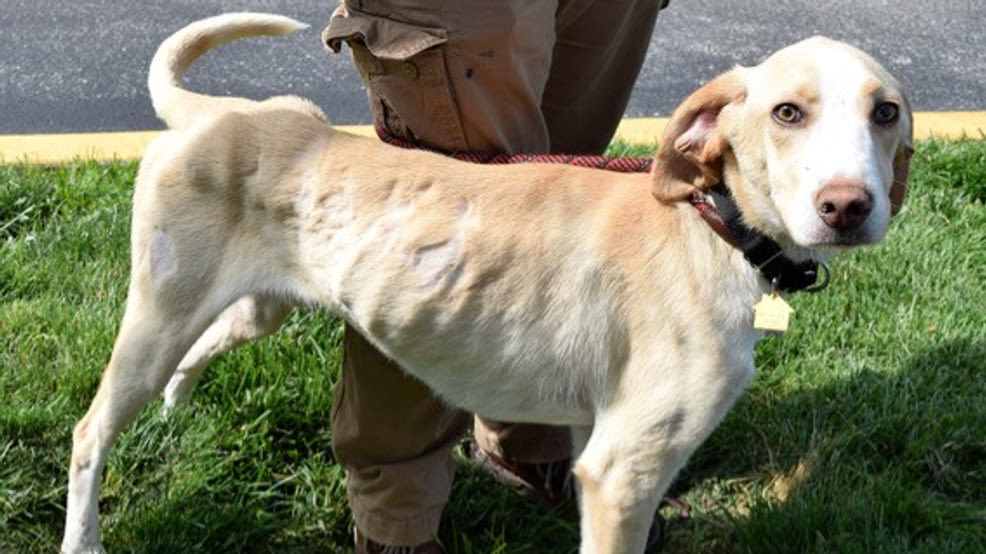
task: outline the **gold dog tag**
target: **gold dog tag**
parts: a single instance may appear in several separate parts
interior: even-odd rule
[[[754,328],[774,335],[781,336],[788,328],[791,314],[794,310],[785,300],[776,293],[764,294],[762,298],[754,307]]]

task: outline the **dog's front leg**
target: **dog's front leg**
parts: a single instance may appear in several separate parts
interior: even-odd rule
[[[677,470],[676,460],[662,461],[632,450],[599,434],[608,432],[598,425],[586,449],[576,462],[573,472],[578,482],[581,517],[581,554],[640,554],[644,552],[648,532],[661,498]]]
[[[250,295],[242,298],[223,311],[188,351],[180,363],[164,390],[164,409],[166,413],[178,405],[187,403],[194,387],[206,367],[212,359],[243,344],[260,338],[277,331],[294,306],[285,300],[267,295]]]
[[[676,351],[666,348],[639,357],[648,360],[660,360],[655,364],[631,366],[622,371],[620,384],[597,413],[591,433],[572,470],[579,482],[581,515],[581,554],[641,554],[645,549],[648,530],[661,500],[677,474],[694,452],[722,420],[753,374],[752,358],[745,353],[731,358],[714,341],[699,348]]]
[[[648,533],[661,500],[675,476],[699,443],[698,436],[704,435],[704,428],[697,435],[685,411],[674,406],[673,400],[638,394],[622,398],[598,415],[584,448],[577,458],[572,470],[579,484],[581,519],[581,554],[641,554],[645,550]],[[579,445],[579,433],[573,429],[573,445]]]

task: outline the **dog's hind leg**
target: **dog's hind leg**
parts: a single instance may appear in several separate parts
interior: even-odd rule
[[[241,345],[268,335],[278,330],[286,317],[293,308],[293,304],[283,299],[267,295],[249,295],[243,297],[224,310],[194,344],[182,359],[164,390],[164,408],[166,413],[178,405],[187,403],[194,387],[202,373],[212,359]]]
[[[62,546],[62,552],[101,552],[98,521],[99,480],[112,444],[120,433],[162,387],[177,363],[182,343],[186,345],[191,341],[184,328],[189,321],[168,319],[156,314],[145,314],[143,309],[133,307],[136,302],[128,302],[128,308],[110,360],[89,410],[75,427],[69,477],[65,533]]]
[[[65,553],[102,552],[98,522],[98,504],[101,474],[113,443],[122,431],[149,401],[161,392],[182,356],[222,310],[237,297],[216,287],[194,286],[202,281],[202,273],[169,276],[166,283],[153,284],[148,270],[135,267],[125,312],[111,357],[89,410],[74,429],[66,512],[66,525],[62,548]],[[196,291],[195,297],[186,297],[176,301],[175,290]]]

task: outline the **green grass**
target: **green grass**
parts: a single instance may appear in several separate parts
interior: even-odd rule
[[[767,339],[757,350],[759,372],[750,389],[678,479],[674,491],[692,504],[693,518],[673,521],[667,553],[986,553],[986,142],[920,142],[913,164],[910,198],[884,245],[833,259],[833,283],[821,295],[796,295],[794,328],[781,340]],[[208,371],[189,408],[164,421],[155,403],[118,442],[106,473],[102,505],[104,538],[111,552],[348,552],[350,524],[340,470],[331,454],[329,428],[333,385],[339,366],[340,323],[324,313],[296,314],[279,334],[219,359]],[[110,349],[124,300],[127,275],[129,198],[135,165],[80,163],[54,167],[16,166],[0,169],[0,553],[51,553],[60,541],[72,425],[87,407]],[[561,553],[577,550],[577,527],[544,514],[464,461],[440,535],[450,552]]]

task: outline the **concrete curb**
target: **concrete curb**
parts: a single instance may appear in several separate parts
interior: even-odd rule
[[[0,163],[59,163],[76,160],[96,160],[100,161],[137,159],[160,131],[136,131],[130,132],[17,135],[0,135]],[[934,137],[949,139],[969,138],[986,140],[986,112],[920,112],[915,114],[915,138]],[[663,132],[667,122],[667,118],[630,118],[622,121],[616,133],[617,138],[626,142],[638,144],[654,144]],[[372,126],[337,126],[342,130],[373,137]]]

